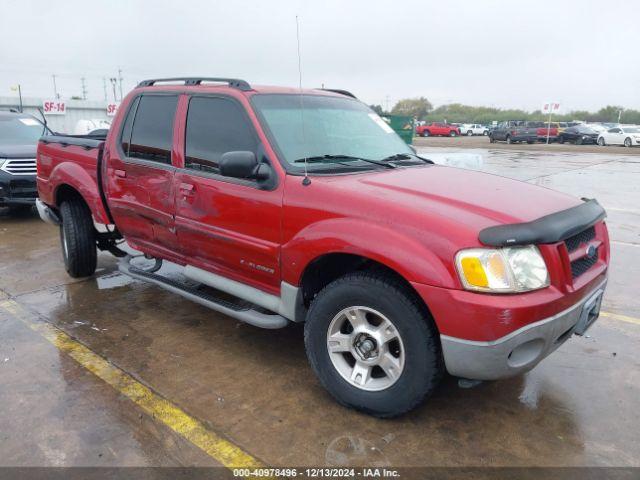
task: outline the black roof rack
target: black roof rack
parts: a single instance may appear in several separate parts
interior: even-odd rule
[[[357,99],[357,97],[352,93],[346,90],[340,89],[330,89],[320,88],[319,90],[327,91],[340,94],[351,97],[355,99]]]
[[[190,86],[199,85],[204,82],[214,82],[227,83],[230,87],[240,89],[238,90],[247,91],[252,90],[251,86],[244,80],[232,78],[204,77],[178,77],[174,78],[164,78],[144,80],[139,83],[136,87],[145,87],[152,86],[159,82],[184,82],[184,86]]]

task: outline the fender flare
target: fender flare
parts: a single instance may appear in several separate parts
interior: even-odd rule
[[[54,168],[49,177],[49,181],[56,186],[53,193],[53,198],[55,202],[59,189],[65,185],[71,187],[77,191],[88,205],[96,222],[104,224],[109,224],[111,223],[105,210],[99,192],[99,187],[96,180],[79,164],[71,162],[62,162]]]
[[[314,261],[327,254],[338,253],[358,255],[380,263],[395,271],[407,281],[449,288],[455,288],[455,279],[452,272],[438,256],[419,240],[396,229],[391,225],[383,225],[362,219],[344,218],[334,218],[308,225],[282,246],[281,256],[282,274],[283,280],[293,285],[300,285],[305,270]]]

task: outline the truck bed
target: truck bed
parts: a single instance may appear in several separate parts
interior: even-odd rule
[[[91,208],[97,221],[104,223],[109,223],[105,208],[106,204],[102,195],[100,166],[105,140],[105,136],[79,135],[57,135],[40,137],[37,153],[37,178],[40,200],[51,206],[57,206],[55,186],[66,184],[75,187],[83,196]]]

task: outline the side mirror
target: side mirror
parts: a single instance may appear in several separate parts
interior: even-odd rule
[[[254,153],[249,151],[234,151],[230,152],[227,152],[222,155],[219,164],[219,170],[221,175],[230,177],[247,179],[254,178],[254,174],[258,167],[258,161]]]
[[[219,170],[221,175],[235,178],[256,180],[262,182],[266,182],[264,186],[269,187],[271,182],[268,181],[275,178],[272,168],[268,163],[259,162],[255,154],[249,151],[233,151],[224,153],[221,157],[219,164]]]

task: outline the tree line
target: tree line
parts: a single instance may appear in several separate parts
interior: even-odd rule
[[[489,124],[493,121],[520,120],[543,121],[548,119],[548,115],[544,114],[539,110],[531,112],[519,109],[503,109],[491,107],[465,105],[458,103],[454,103],[440,106],[434,109],[432,104],[424,97],[402,99],[396,103],[390,112],[385,112],[380,105],[369,105],[372,109],[381,115],[387,114],[407,116],[423,121],[432,122],[469,123]],[[553,121],[567,121],[578,120],[592,122],[618,122],[619,117],[621,123],[640,124],[640,110],[626,109],[620,106],[609,105],[594,112],[579,110],[552,116]]]

